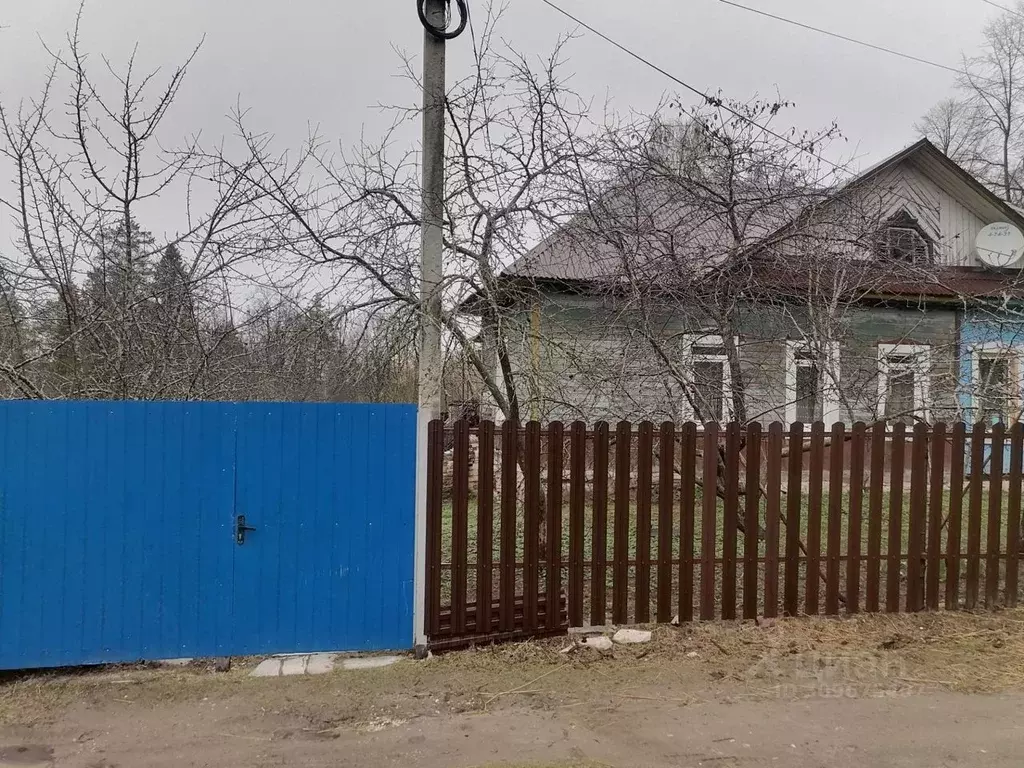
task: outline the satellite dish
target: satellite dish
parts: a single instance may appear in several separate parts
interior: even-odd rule
[[[991,224],[983,228],[977,237],[975,245],[977,256],[982,263],[992,268],[1007,268],[1018,262],[1024,253],[1024,235],[1018,227],[1008,223],[1000,222]]]

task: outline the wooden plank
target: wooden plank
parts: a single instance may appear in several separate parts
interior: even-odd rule
[[[657,619],[658,623],[665,624],[672,620],[672,583],[673,531],[675,459],[675,425],[670,422],[664,422],[660,427],[658,446],[659,478],[658,511]]]
[[[765,566],[764,589],[764,616],[771,618],[778,616],[779,552],[779,538],[782,509],[781,504],[781,492],[783,464],[782,455],[784,444],[783,424],[774,423],[769,426],[767,449],[765,488]]]
[[[796,616],[799,612],[799,575],[801,554],[800,549],[800,529],[803,477],[803,443],[804,425],[800,423],[791,424],[789,436],[785,559],[784,592],[784,611],[786,616]]]
[[[959,593],[961,554],[961,539],[966,437],[966,427],[962,422],[953,425],[950,454],[950,483],[949,500],[950,508],[947,517],[947,523],[945,606],[947,610],[956,610],[959,606]]]
[[[636,555],[636,572],[634,615],[636,623],[644,624],[650,622],[650,591],[651,569],[650,559],[653,470],[654,426],[650,421],[640,423],[638,430]]]
[[[761,486],[760,481],[762,431],[760,423],[754,422],[747,426],[745,443],[746,461],[746,477],[744,518],[743,619],[753,619],[757,617],[758,609],[758,576]]]
[[[964,604],[966,609],[973,610],[978,606],[980,583],[980,556],[985,454],[986,427],[982,422],[973,426],[970,454],[970,486],[967,516],[967,546],[966,583]]]
[[[493,598],[493,519],[495,424],[490,421],[485,421],[480,424],[478,435],[478,480],[477,503],[477,545],[476,549],[477,569],[477,605],[490,605]],[[482,616],[477,617],[477,631],[484,634],[490,633],[492,626],[492,616],[490,611],[484,611]]]
[[[946,425],[941,423],[933,425],[929,452],[930,466],[930,478],[925,582],[926,606],[927,610],[938,610],[940,597],[941,581],[942,520],[943,516],[945,489],[945,464],[947,441]]]
[[[562,542],[564,425],[556,420],[548,425],[548,446],[546,560],[546,593],[548,605],[556,605],[561,598],[562,586]],[[559,616],[553,611],[547,614],[547,629],[554,630],[559,627]]]
[[[452,592],[453,633],[457,635],[464,634],[466,617],[468,569],[467,570],[468,544],[469,464],[469,425],[467,421],[461,420],[454,424],[452,509]]]
[[[629,564],[631,461],[632,426],[629,422],[623,421],[617,425],[615,446],[616,450],[615,480],[613,566],[612,599],[612,622],[618,624],[628,623],[628,608]]]
[[[1001,422],[992,427],[990,442],[988,513],[985,578],[985,607],[990,608],[996,605],[999,596],[1001,551],[1004,445],[1005,427]]]
[[[832,616],[839,612],[840,599],[841,541],[844,507],[844,461],[846,446],[846,437],[844,424],[836,423],[832,427],[831,438],[829,472],[829,496],[827,530],[825,613]]]
[[[726,620],[736,619],[737,555],[738,533],[740,522],[739,499],[739,483],[741,424],[734,422],[726,426],[725,442],[723,520],[722,593],[721,617]]]
[[[808,615],[816,615],[819,611],[819,590],[820,580],[822,497],[822,488],[824,461],[824,425],[820,421],[812,424],[809,457],[808,500],[806,545],[807,551],[807,565],[805,575],[805,605],[804,612]]]
[[[426,597],[427,610],[426,625],[426,633],[430,638],[438,635],[440,631],[441,601],[441,585],[443,500],[444,425],[440,420],[432,420],[428,428],[428,445],[427,470],[428,482],[427,505],[427,552]]]
[[[600,422],[595,426],[594,444],[593,514],[592,519],[591,612],[591,625],[600,626],[606,624],[607,545],[608,533],[608,491],[610,440],[610,429],[608,423]]]
[[[502,426],[501,520],[500,524],[499,629],[503,632],[514,631],[514,605],[516,594],[517,526],[518,502],[519,451],[520,429],[516,422],[506,421]]]
[[[1012,425],[1010,432],[1010,462],[1008,470],[1006,558],[1006,570],[1004,599],[1007,607],[1014,608],[1018,601],[1018,595],[1022,477],[1022,460],[1024,460],[1024,424],[1017,422]]]
[[[911,459],[911,477],[908,530],[907,591],[905,601],[906,612],[916,612],[922,610],[924,602],[924,559],[928,498],[928,445],[929,441],[928,426],[920,422],[914,425]]]
[[[859,612],[860,602],[860,587],[862,544],[862,518],[866,440],[866,425],[862,422],[858,422],[853,425],[852,436],[849,446],[850,454],[849,471],[850,483],[847,542],[846,608],[847,614],[855,614]]]
[[[886,561],[886,612],[899,612],[901,579],[902,547],[903,491],[905,472],[905,441],[906,425],[900,422],[893,425],[891,446],[889,488],[889,522]]]
[[[694,555],[696,478],[697,432],[696,424],[688,422],[682,426],[680,452],[681,473],[680,490],[680,527],[679,602],[678,613],[681,622],[693,621],[694,611]]]
[[[570,625],[576,627],[583,626],[584,580],[584,559],[586,487],[586,470],[587,436],[586,425],[580,421],[575,421],[571,427],[569,498],[569,561],[568,584],[568,614]]]
[[[717,488],[719,451],[719,426],[715,423],[706,423],[704,427],[702,489],[702,530],[700,619],[705,620],[715,619],[715,582],[717,538],[718,498]]]
[[[534,631],[538,627],[537,606],[537,597],[539,589],[539,534],[543,516],[541,506],[541,485],[542,431],[541,424],[536,421],[529,421],[526,426],[524,448],[524,510],[523,583],[525,606],[524,628],[528,631]]]
[[[878,422],[872,427],[871,446],[871,466],[868,520],[868,549],[865,597],[865,611],[876,612],[880,610],[881,584],[881,547],[885,474],[885,453],[887,425],[883,422]]]
[[[514,605],[515,629],[510,632],[496,632],[484,633],[477,630],[477,618],[481,616],[481,627],[485,623],[482,618],[487,612],[491,614],[491,627],[497,623],[500,606],[498,601],[491,601],[489,612],[486,606],[481,610],[478,604],[470,603],[467,608],[467,630],[464,636],[453,636],[451,629],[451,610],[446,610],[441,612],[441,629],[437,636],[430,639],[429,648],[437,650],[449,650],[461,647],[468,647],[475,643],[502,642],[554,636],[564,634],[568,626],[566,602],[563,598],[553,608],[551,612],[558,617],[558,630],[546,630],[549,608],[545,595],[538,595],[538,614],[542,621],[542,629],[532,632],[526,631],[524,627],[524,600],[518,596]]]

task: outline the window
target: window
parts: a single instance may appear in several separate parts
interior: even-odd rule
[[[694,419],[701,422],[708,421],[725,422],[730,418],[732,392],[730,371],[724,343],[720,336],[689,336],[686,340],[687,367],[689,371],[692,384],[692,391],[685,404]]]
[[[890,226],[881,233],[877,247],[878,256],[884,259],[909,263],[925,263],[930,261],[931,248],[928,240],[915,227]]]
[[[813,423],[822,419],[821,372],[817,358],[805,344],[798,342],[790,342],[787,351],[787,422]]]
[[[991,424],[1000,422],[1007,423],[1017,420],[1018,394],[1020,389],[1018,356],[1015,350],[1002,344],[988,344],[973,349],[973,368],[972,385],[976,421]]]
[[[885,420],[910,423],[917,419],[926,419],[930,389],[930,345],[892,344],[879,344],[878,349],[879,371],[879,411]]]
[[[838,398],[834,387],[831,383],[838,372],[838,348],[828,344],[830,351],[824,358],[811,349],[810,345],[802,341],[788,341],[786,353],[786,420],[790,423],[798,422],[809,424],[837,416]]]

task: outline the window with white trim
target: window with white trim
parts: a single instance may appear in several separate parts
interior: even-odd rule
[[[878,344],[878,358],[879,412],[886,421],[910,423],[928,418],[930,391],[931,345],[899,344]]]
[[[817,357],[806,343],[790,341],[787,345],[787,369],[786,416],[787,422],[814,423],[822,418],[822,382],[821,369]]]
[[[1020,368],[1019,351],[1013,346],[997,342],[978,345],[972,348],[972,401],[975,421],[990,424],[1001,422],[1010,423],[1017,420],[1020,406]]]
[[[798,422],[808,424],[821,421],[839,420],[839,400],[835,383],[838,379],[839,354],[837,345],[829,342],[824,345],[825,354],[816,351],[808,342],[801,340],[789,340],[786,345],[785,417],[788,423]]]
[[[723,338],[717,335],[688,335],[685,344],[685,364],[691,386],[690,392],[686,404],[690,417],[702,422],[706,421],[723,422],[728,421],[731,413],[732,387],[731,373]]]

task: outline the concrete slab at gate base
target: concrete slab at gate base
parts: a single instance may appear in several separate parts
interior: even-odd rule
[[[336,669],[339,661],[338,654],[327,653],[304,655],[276,656],[263,660],[250,675],[254,677],[273,677],[326,674]],[[364,670],[382,668],[395,664],[402,658],[398,656],[377,656],[373,657],[349,658],[341,660],[341,667],[346,670]]]

